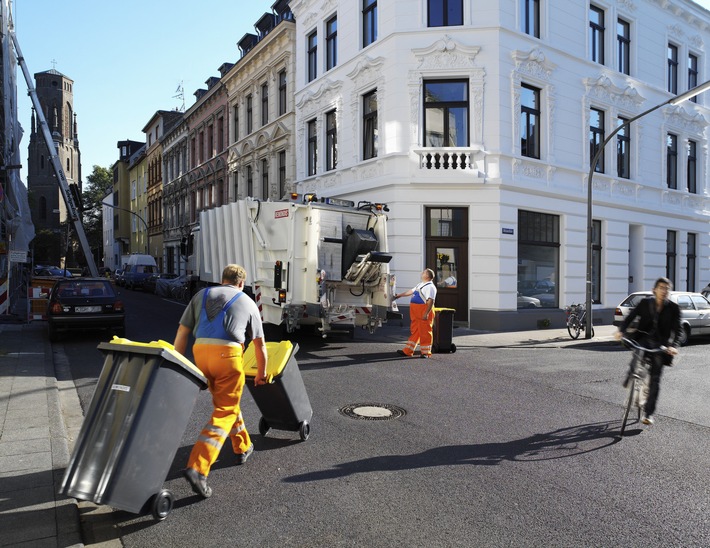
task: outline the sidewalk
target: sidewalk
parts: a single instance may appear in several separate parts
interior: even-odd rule
[[[77,501],[58,494],[64,471],[69,462],[74,441],[78,436],[83,418],[78,396],[67,364],[55,361],[44,322],[22,323],[3,323],[0,319],[0,532],[0,546],[62,547],[83,546]],[[565,329],[551,329],[521,332],[497,333],[455,328],[453,341],[459,350],[477,347],[560,347],[607,344],[613,341],[614,326],[609,325],[595,326],[595,338],[572,340]],[[408,331],[408,326],[382,335],[393,343],[402,344],[402,330]]]

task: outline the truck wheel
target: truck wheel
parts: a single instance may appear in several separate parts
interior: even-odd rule
[[[164,489],[154,496],[151,506],[151,513],[156,521],[161,521],[165,519],[173,508],[174,502],[174,497],[170,490]]]
[[[306,441],[308,438],[310,434],[310,426],[308,422],[307,421],[303,421],[300,425],[299,432],[301,440]]]

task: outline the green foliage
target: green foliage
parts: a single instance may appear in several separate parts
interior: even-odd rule
[[[92,249],[101,248],[103,239],[102,210],[101,202],[113,188],[113,178],[112,171],[108,168],[104,168],[94,164],[92,173],[86,179],[82,196],[82,200],[84,208],[82,217],[84,228],[89,244]]]

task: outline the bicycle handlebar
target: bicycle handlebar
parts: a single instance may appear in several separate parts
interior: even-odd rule
[[[669,348],[663,345],[657,348],[652,349],[642,346],[631,339],[624,337],[621,338],[622,343],[635,349],[643,351],[646,353],[650,353],[653,354],[667,351]]]

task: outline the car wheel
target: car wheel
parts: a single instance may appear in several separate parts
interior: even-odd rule
[[[690,327],[687,325],[683,325],[685,326],[682,326],[679,338],[679,343],[681,346],[685,346],[687,344],[690,337]]]

